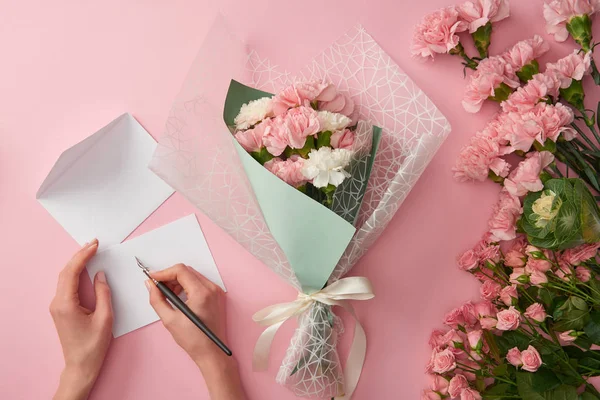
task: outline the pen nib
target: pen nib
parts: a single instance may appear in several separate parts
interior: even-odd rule
[[[148,269],[135,255],[134,257],[139,268],[141,268],[146,275],[151,279],[149,267]]]

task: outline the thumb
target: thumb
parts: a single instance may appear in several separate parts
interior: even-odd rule
[[[94,281],[94,286],[96,297],[96,307],[94,313],[94,318],[103,321],[112,321],[113,313],[112,309],[111,294],[110,288],[107,282],[105,274],[102,270],[96,274]]]

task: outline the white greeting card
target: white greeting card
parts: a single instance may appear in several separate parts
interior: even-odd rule
[[[225,288],[207,243],[195,215],[192,214],[138,237],[126,241],[99,252],[87,265],[88,275],[93,278],[98,271],[104,271],[111,289],[114,318],[113,335],[117,337],[159,320],[153,308],[149,305],[149,295],[144,283],[147,277],[136,264],[135,256],[139,258],[145,266],[154,271],[165,269],[175,264],[182,263],[192,267],[216,284]]]
[[[173,189],[147,168],[156,147],[156,142],[148,133],[129,113],[122,115],[97,132],[62,153],[36,194],[36,198],[80,245],[94,238],[99,239],[101,249],[121,242],[173,193]]]

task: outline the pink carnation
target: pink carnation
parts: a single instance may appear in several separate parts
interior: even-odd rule
[[[450,381],[449,385],[448,392],[451,398],[458,398],[462,390],[469,387],[469,383],[465,376],[460,374],[456,374]]]
[[[518,166],[511,173],[504,183],[506,190],[511,194],[515,196],[523,196],[530,192],[537,192],[543,189],[543,184],[540,179],[540,175],[543,170],[554,161],[554,157],[551,152],[544,151],[540,152],[528,153],[526,159],[520,162]]]
[[[354,142],[355,137],[353,131],[347,129],[337,131],[332,134],[330,139],[331,147],[335,148],[348,149],[352,149]]]
[[[499,295],[502,288],[501,285],[494,281],[490,280],[486,280],[480,288],[481,297],[487,300],[495,300]]]
[[[475,72],[471,77],[466,89],[465,95],[462,103],[464,108],[467,112],[474,113],[478,112],[481,108],[485,100],[495,96],[495,90],[503,83],[512,88],[516,88],[520,86],[519,80],[512,66],[499,56],[495,56],[484,59],[480,62]]]
[[[528,318],[540,323],[544,321],[546,319],[547,315],[543,306],[539,303],[534,303],[528,307],[525,312],[524,315]]]
[[[499,296],[500,299],[505,305],[510,306],[512,305],[513,299],[518,299],[518,294],[516,285],[510,285],[512,286],[507,286],[501,289]]]
[[[526,65],[527,65],[549,51],[550,48],[548,43],[544,41],[544,39],[538,35],[536,35],[531,39],[523,40],[514,45],[513,47],[502,54],[503,59],[510,64],[515,71],[518,71]]]
[[[292,85],[284,89],[274,97],[272,103],[273,111],[276,116],[284,114],[289,109],[298,106],[310,106],[310,102],[317,100],[322,101],[332,101],[336,96],[336,91],[333,85],[322,82],[315,81],[313,82],[303,82]]]
[[[498,312],[496,317],[498,321],[496,325],[497,329],[502,331],[515,330],[520,326],[520,320],[521,316],[518,310],[512,305],[509,309]]]
[[[467,24],[460,20],[458,13],[455,7],[447,7],[436,11],[424,17],[420,24],[416,26],[412,46],[412,54],[425,58],[429,57],[433,58],[436,53],[445,54],[456,47],[459,43],[459,38],[457,33],[467,30]]]
[[[334,113],[338,113],[350,117],[354,111],[355,106],[353,100],[347,95],[342,93],[338,93],[331,101],[327,101],[319,102],[318,108],[319,110],[328,111]]]
[[[600,243],[593,244],[586,244],[578,246],[574,248],[568,249],[563,252],[561,256],[561,260],[568,264],[575,266],[580,264],[580,263],[596,257]]]
[[[598,11],[598,0],[545,0],[543,15],[546,21],[546,29],[547,33],[554,35],[555,40],[559,42],[565,41],[569,35],[566,26],[572,17],[585,14],[590,15]]]
[[[467,1],[458,6],[458,10],[460,18],[468,23],[468,28],[470,33],[474,33],[476,30],[490,22],[497,22],[509,17],[510,13],[509,0],[473,0],[471,1]]]
[[[315,135],[320,131],[320,124],[317,112],[309,107],[299,107],[290,110],[284,117],[284,127],[286,128],[289,140],[289,146],[296,149],[300,149],[304,147],[307,137]]]
[[[259,152],[263,147],[263,139],[266,130],[270,129],[270,120],[264,120],[254,128],[243,131],[240,131],[235,134],[236,139],[244,149],[248,152]]]
[[[558,98],[560,82],[554,73],[538,73],[531,78],[525,85],[519,88],[509,96],[509,98],[501,104],[504,112],[525,112],[533,110],[536,105],[541,101],[546,101],[550,95],[554,99]]]
[[[516,238],[516,223],[522,212],[521,204],[519,198],[510,193],[504,188],[500,193],[499,200],[494,207],[492,218],[488,221],[489,231],[496,240],[510,240]]]
[[[539,353],[534,347],[530,345],[527,349],[521,352],[521,360],[523,364],[522,369],[529,372],[536,372],[542,364],[541,357]]]
[[[463,149],[460,154],[455,167],[452,169],[455,178],[461,181],[485,181],[488,177],[490,169],[497,175],[505,178],[509,172],[509,164],[500,157],[503,155],[500,145],[494,140],[488,137],[481,135],[475,135],[471,140],[470,144]]]
[[[579,81],[583,79],[584,76],[590,73],[591,59],[591,52],[584,53],[576,49],[573,53],[559,60],[555,63],[549,63],[546,67],[546,73],[553,74],[560,83],[561,88],[565,89],[571,86],[573,80]]]
[[[275,158],[265,163],[264,167],[272,173],[293,187],[298,187],[303,185],[308,181],[302,173],[302,169],[304,165],[304,159],[298,156],[293,156],[284,161],[279,158]]]
[[[504,261],[505,265],[513,268],[517,268],[524,267],[525,265],[525,256],[521,253],[512,249],[505,254]]]

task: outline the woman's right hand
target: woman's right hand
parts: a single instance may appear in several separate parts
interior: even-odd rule
[[[212,400],[240,400],[245,399],[235,360],[228,356],[179,310],[173,308],[157,287],[151,280],[147,280],[146,285],[150,293],[150,303],[161,319],[163,324],[172,335],[177,344],[184,349],[199,367],[206,381]],[[224,342],[226,338],[225,299],[225,293],[221,288],[192,268],[183,264],[178,264],[167,269],[152,273],[153,278],[166,284],[178,295],[183,289],[187,296],[186,305]]]

